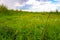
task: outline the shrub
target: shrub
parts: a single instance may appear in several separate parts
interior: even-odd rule
[[[7,7],[3,5],[0,5],[0,12],[4,12],[4,13],[8,11]]]

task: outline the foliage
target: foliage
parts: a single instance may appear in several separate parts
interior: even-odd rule
[[[15,10],[17,11],[11,10],[7,10],[5,7],[1,7],[3,8],[0,8],[0,40],[60,40],[60,12],[58,12],[58,14],[55,13],[57,12],[29,12],[21,11]],[[4,16],[1,16],[1,12],[2,14]],[[5,11],[4,12],[4,10],[5,10]],[[8,11],[8,14],[7,12]]]
[[[16,37],[18,33],[18,31],[16,34],[16,29],[10,27],[4,26],[1,27],[0,25],[0,40],[12,40],[16,39]]]
[[[0,5],[0,13],[6,13],[8,10],[4,5]]]

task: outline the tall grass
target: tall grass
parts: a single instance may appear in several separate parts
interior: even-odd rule
[[[0,36],[0,40],[60,40],[60,13],[59,15],[60,12],[57,12],[59,14],[56,14],[56,12],[25,12],[21,11],[8,10],[6,7],[2,6],[0,6],[0,15],[2,14],[4,16],[0,16]]]

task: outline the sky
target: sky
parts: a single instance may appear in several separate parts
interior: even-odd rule
[[[60,10],[60,0],[0,0],[0,6],[2,4],[6,5],[8,9],[12,9],[16,10],[16,9],[20,10],[29,11],[37,12],[44,11],[48,11],[48,12],[52,11],[56,11],[56,8],[59,12]]]

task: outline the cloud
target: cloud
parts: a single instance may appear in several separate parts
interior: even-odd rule
[[[29,1],[27,0],[9,0],[11,1],[7,0],[1,0],[0,3],[1,5],[2,3],[8,7],[8,9],[12,9],[16,10],[17,8],[15,7],[20,6],[26,5],[25,4],[25,2]]]
[[[40,1],[42,0],[38,1],[32,0],[34,1],[29,0],[27,3],[27,4],[31,4],[33,6],[29,8],[31,9],[28,11],[55,11],[57,9],[56,5],[51,3],[51,1],[46,1],[48,0],[44,1]]]
[[[32,6],[33,5],[26,4],[24,5],[15,7],[18,9],[27,10],[25,9],[30,9]]]
[[[1,0],[0,3],[1,4],[2,3],[8,7],[10,9],[19,9],[24,10],[27,11],[25,10],[30,11],[55,11],[56,9],[60,10],[60,0],[9,0],[11,1],[7,0]]]
[[[44,2],[49,0],[35,0],[38,1],[44,1]]]
[[[56,5],[51,3],[50,1],[48,2],[35,2],[37,1],[30,3],[28,1],[27,5],[28,3],[33,5],[32,6],[31,8],[30,6],[30,10],[27,11],[55,11],[57,9]]]

